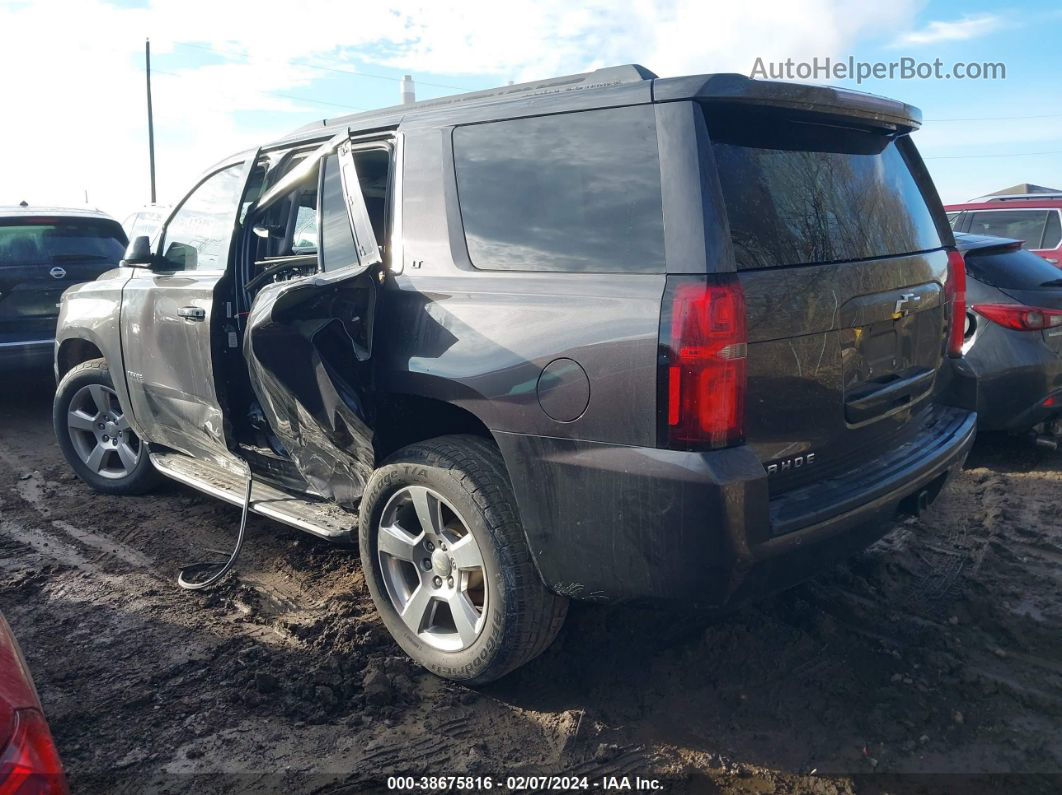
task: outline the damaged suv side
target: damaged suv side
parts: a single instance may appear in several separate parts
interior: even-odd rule
[[[473,683],[495,679],[544,651],[559,630],[570,598],[718,606],[786,586],[886,532],[897,514],[924,508],[964,459],[974,436],[972,380],[961,362],[963,269],[939,201],[908,136],[918,112],[898,103],[831,89],[756,82],[732,74],[660,80],[632,65],[327,121],[215,165],[172,212],[155,243],[134,239],[120,267],[64,295],[57,339],[54,429],[77,475],[104,493],[141,493],[163,475],[241,505],[250,478],[250,509],[328,539],[357,541],[367,584],[386,626],[406,653],[437,674]]]

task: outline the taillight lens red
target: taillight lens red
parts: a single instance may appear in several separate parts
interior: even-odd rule
[[[661,371],[662,432],[665,446],[685,450],[714,449],[738,444],[743,440],[747,341],[744,296],[739,282],[735,279],[708,282],[703,278],[669,277],[662,314],[661,327],[662,362]]]
[[[961,357],[963,348],[966,316],[966,272],[964,258],[958,251],[953,250],[948,252],[948,281],[945,292],[947,300],[951,305],[951,314],[949,332],[949,338],[947,352],[950,357]]]
[[[43,715],[37,709],[20,709],[15,714],[15,728],[9,743],[0,753],[0,795],[66,795],[68,790],[58,753]]]
[[[977,304],[972,307],[975,312],[1008,329],[1023,331],[1035,331],[1058,327],[1062,327],[1062,310],[1047,309],[1022,305],[992,304]]]

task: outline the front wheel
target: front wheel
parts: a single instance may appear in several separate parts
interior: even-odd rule
[[[535,571],[500,453],[487,440],[471,436],[447,436],[412,445],[398,452],[373,473],[363,496],[359,524],[360,555],[369,590],[386,627],[407,654],[430,671],[447,678],[473,684],[489,682],[528,662],[547,648],[563,624],[568,601],[548,591]]]
[[[149,460],[147,446],[130,427],[124,409],[119,403],[108,367],[102,358],[81,363],[69,371],[58,384],[53,406],[53,424],[57,440],[65,457],[78,476],[95,490],[110,494],[142,494],[157,486],[162,478]]]

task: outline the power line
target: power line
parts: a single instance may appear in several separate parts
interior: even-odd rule
[[[337,73],[383,80],[395,81],[400,82],[402,78],[398,77],[371,74],[355,70],[343,69],[298,61],[292,61],[293,64],[306,67]],[[429,82],[418,78],[416,82],[418,86],[424,86],[464,92],[471,90],[466,87]]]
[[[973,155],[941,156],[922,157],[926,160],[939,159],[956,159],[979,158],[1008,157],[1015,157],[1045,155],[1062,154],[1062,150],[1051,150],[1047,151],[1018,153],[981,154]]]
[[[325,71],[374,79],[401,82],[402,78],[393,76],[369,73],[358,70],[345,69],[306,62],[305,60],[291,60],[292,64]],[[227,54],[219,51],[212,46],[196,44],[189,42],[174,42],[175,45],[202,50],[225,57],[232,57]],[[468,91],[467,87],[424,81],[418,78],[417,85],[460,91]]]
[[[353,111],[367,111],[373,109],[327,101],[306,97],[275,92],[267,92],[274,96],[298,101],[330,106]],[[162,70],[153,67],[151,71],[155,74],[162,74],[177,77],[186,77],[179,73],[170,71]]]

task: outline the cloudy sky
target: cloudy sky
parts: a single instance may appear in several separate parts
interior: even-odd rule
[[[1005,62],[1006,80],[878,80],[857,87],[921,106],[927,123],[916,137],[945,201],[961,200],[1022,181],[1062,187],[1062,10],[1055,1],[1003,4],[981,0],[890,0],[878,4],[851,0],[758,0],[754,3],[711,3],[700,0],[519,0],[408,2],[349,0],[257,0],[253,3],[216,0],[0,0],[0,69],[4,112],[0,132],[0,203],[77,204],[88,201],[120,218],[148,199],[143,50],[145,36],[152,42],[159,199],[176,201],[201,170],[228,153],[266,141],[314,119],[397,104],[401,74],[413,73],[419,99],[635,61],[662,75],[732,71],[749,74],[758,56],[766,61],[823,58],[887,61],[907,56],[925,61]]]

